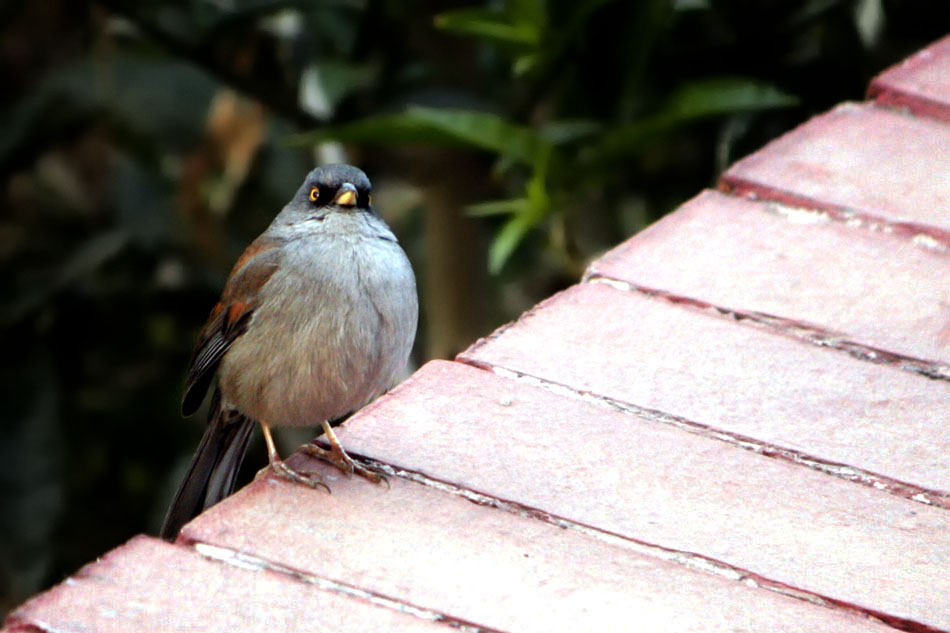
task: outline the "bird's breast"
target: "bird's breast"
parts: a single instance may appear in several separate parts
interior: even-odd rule
[[[394,240],[371,236],[346,236],[330,238],[320,237],[298,240],[285,246],[281,266],[262,289],[259,305],[246,332],[226,354],[219,375],[224,396],[244,413],[271,425],[315,425],[326,419],[334,419],[359,408],[394,384],[404,370],[415,334],[418,308],[414,276],[404,253]]]

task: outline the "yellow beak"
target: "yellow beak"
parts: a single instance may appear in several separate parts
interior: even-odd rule
[[[357,202],[357,190],[351,183],[345,183],[340,188],[334,200],[335,203],[342,206],[355,206]]]

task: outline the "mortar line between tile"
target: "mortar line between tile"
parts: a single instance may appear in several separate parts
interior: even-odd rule
[[[517,502],[481,493],[444,480],[437,479],[420,472],[406,469],[351,453],[365,464],[392,477],[396,477],[456,496],[481,506],[485,506],[531,520],[538,520],[563,529],[570,530],[609,545],[677,564],[690,569],[707,573],[740,583],[752,588],[760,588],[819,606],[874,620],[896,629],[916,633],[947,633],[941,630],[914,620],[906,619],[786,584],[714,558],[693,552],[671,548],[626,536],[569,519]]]
[[[762,312],[741,310],[723,306],[664,290],[638,284],[599,273],[591,273],[584,276],[583,282],[605,285],[614,289],[662,301],[668,304],[693,310],[731,320],[771,333],[782,335],[818,347],[831,349],[859,360],[892,367],[934,380],[950,381],[950,365],[938,361],[923,359],[897,353],[856,342],[818,326]]]
[[[921,94],[914,94],[898,88],[892,88],[880,85],[876,86],[872,81],[867,94],[867,99],[877,108],[915,119],[921,119],[945,125],[950,124],[946,113],[947,105],[944,101]]]
[[[252,571],[267,571],[289,577],[297,581],[316,586],[322,590],[367,602],[377,607],[389,609],[425,620],[445,625],[465,633],[506,633],[505,631],[481,625],[431,609],[414,605],[405,601],[310,573],[252,554],[235,549],[195,539],[181,538],[179,545],[193,549],[196,553],[205,558],[226,565]]]
[[[582,400],[589,403],[635,415],[647,421],[666,425],[703,437],[720,441],[735,447],[770,458],[783,460],[818,472],[878,490],[901,498],[950,511],[950,495],[846,464],[829,461],[813,455],[707,425],[673,414],[614,399],[609,397],[584,391],[537,376],[478,360],[462,358],[459,362],[556,394]]]
[[[822,202],[802,194],[738,177],[724,175],[718,183],[717,190],[721,193],[739,198],[796,209],[807,210],[825,217],[835,222],[868,231],[893,235],[930,250],[945,254],[950,253],[950,231],[935,226],[908,221],[890,220],[859,209],[838,204]]]

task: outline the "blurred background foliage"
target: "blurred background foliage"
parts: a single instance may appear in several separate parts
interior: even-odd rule
[[[413,363],[451,355],[545,296],[577,280],[587,261],[710,185],[729,163],[840,100],[861,99],[870,76],[943,35],[950,24],[947,0],[495,0],[479,4],[476,0],[1,0],[0,5],[0,183],[3,197],[0,230],[3,425],[0,443],[0,608],[5,610],[140,531],[154,532],[202,430],[203,419],[182,420],[177,412],[183,373],[192,344],[237,253],[262,230],[316,162],[345,161],[363,166],[375,183],[375,199],[409,251],[419,278],[424,312]],[[264,451],[253,446],[244,477],[264,465]],[[284,439],[286,452],[308,437]]]

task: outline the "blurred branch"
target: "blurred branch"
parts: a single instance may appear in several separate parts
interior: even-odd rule
[[[122,0],[101,0],[104,7],[134,24],[143,33],[173,56],[183,59],[205,70],[221,81],[250,97],[259,101],[275,112],[302,127],[313,128],[321,122],[298,106],[296,88],[279,81],[280,75],[257,72],[242,72],[234,62],[222,60],[214,54],[214,46],[206,43],[196,44],[144,15],[138,2]]]

